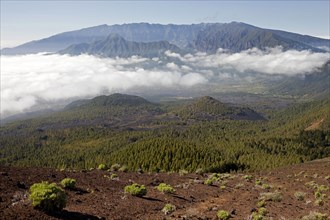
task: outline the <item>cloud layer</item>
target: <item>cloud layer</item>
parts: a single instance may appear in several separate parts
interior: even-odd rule
[[[65,55],[51,55],[39,54],[15,56],[1,56],[1,116],[5,117],[11,114],[24,112],[41,103],[54,103],[62,100],[96,96],[97,95],[115,92],[124,92],[135,87],[144,88],[157,88],[180,87],[184,89],[199,84],[206,84],[216,79],[225,80],[232,77],[232,73],[258,72],[268,74],[280,74],[293,75],[309,73],[317,69],[329,59],[329,54],[319,53],[312,53],[308,51],[282,51],[279,47],[263,51],[254,49],[232,54],[220,49],[217,54],[209,55],[202,53],[182,55],[167,51],[164,58],[157,58],[149,59],[134,56],[130,58],[118,58],[114,59],[83,55],[73,57]]]
[[[250,71],[269,74],[278,74],[291,75],[304,74],[315,71],[319,67],[325,63],[330,58],[328,53],[314,53],[310,51],[298,51],[294,50],[282,51],[281,47],[277,47],[275,48],[270,48],[264,51],[255,48],[240,52],[241,53],[229,53],[225,50],[219,49],[217,53],[212,55],[208,55],[204,53],[198,53],[194,55],[189,54],[184,56],[167,51],[166,55],[171,57],[180,59],[183,62],[199,68],[202,67],[207,68],[211,67],[223,69],[233,69],[242,72]]]

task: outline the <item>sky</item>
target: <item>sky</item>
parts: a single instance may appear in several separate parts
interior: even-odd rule
[[[1,0],[1,48],[16,46],[23,43],[48,37],[63,32],[104,24],[110,25],[115,24],[145,22],[167,24],[188,24],[206,22],[217,22],[224,23],[235,21],[248,23],[260,27],[283,30],[326,38],[330,36],[329,24],[330,16],[330,1],[326,0],[320,1],[315,0],[311,1],[287,1],[283,0],[271,1],[186,1],[70,1],[61,0],[57,1],[35,1],[23,0],[19,1],[5,0]]]

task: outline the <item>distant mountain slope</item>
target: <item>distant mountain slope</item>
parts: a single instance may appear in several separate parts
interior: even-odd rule
[[[178,115],[185,119],[208,120],[228,119],[239,120],[263,120],[264,118],[260,115],[251,109],[247,108],[232,106],[221,102],[209,96],[205,96],[197,99],[191,103],[185,106],[178,110]]]
[[[285,31],[277,30],[272,30],[270,29],[268,30],[276,34],[285,38],[286,38],[303,43],[304,44],[314,47],[327,47],[329,50],[330,48],[330,41],[329,39],[325,39],[314,37],[311,36],[298,34]]]
[[[309,127],[315,123],[319,123],[317,129],[321,130],[330,131],[330,98],[328,95],[327,98],[321,100],[305,103],[300,103],[293,106],[287,109],[277,112],[274,117],[275,118],[281,119],[280,122],[282,124],[287,124],[279,128],[284,134],[286,133],[295,131],[296,132],[303,130],[310,130]],[[330,139],[328,139],[329,143],[330,146]]]
[[[274,85],[271,85],[269,92],[275,94],[281,94],[288,95],[288,94],[302,97],[307,98],[321,98],[328,97],[330,93],[330,61],[326,62],[319,70],[313,73],[304,75],[303,77],[287,77]]]
[[[183,48],[188,46],[196,49],[202,51],[214,52],[220,47],[234,51],[239,51],[255,47],[261,48],[279,46],[283,46],[284,49],[310,49],[314,51],[322,51],[316,47],[325,47],[330,48],[330,40],[322,39],[314,37],[276,30],[265,29],[242,23],[234,22],[225,24],[217,23],[206,23],[187,25],[176,25],[172,24],[164,25],[160,24],[136,23],[117,25],[103,25],[57,34],[50,37],[39,40],[32,41],[13,48],[6,48],[0,51],[3,55],[8,54],[22,54],[44,52],[54,52],[65,49],[71,45],[85,43],[89,44],[96,41],[102,40],[111,34],[118,34],[128,41],[143,42],[165,41]],[[83,51],[87,45],[80,45]]]
[[[243,23],[233,22],[226,24],[215,24],[209,26],[199,33],[192,46],[199,51],[202,51],[214,53],[220,48],[227,49],[234,52],[237,52],[255,47],[260,49],[264,49],[268,47],[274,47],[281,46],[285,50],[291,49],[300,50],[311,50],[321,52],[322,50],[308,44],[308,43],[320,46],[330,42],[329,40],[320,39],[312,37],[306,36],[280,31],[264,29]]]
[[[210,24],[175,25],[173,24],[164,25],[160,24],[138,23],[130,23],[132,24],[112,25],[103,25],[81,29],[81,30],[70,31],[54,35],[50,37],[39,40],[29,42],[13,48],[6,48],[1,51],[2,54],[22,54],[44,52],[55,52],[64,49],[73,44],[88,43],[104,39],[111,34],[118,34],[129,41],[143,42],[166,41],[179,46],[184,47],[193,40],[202,29]]]
[[[76,55],[84,54],[99,55],[105,57],[117,57],[115,56],[124,57],[129,57],[135,55],[146,57],[155,57],[159,56],[164,52],[168,50],[175,52],[179,52],[181,50],[178,47],[165,41],[150,42],[148,43],[128,41],[124,39],[124,38],[117,34],[112,34],[103,40],[97,41],[90,44],[84,43],[80,44],[72,45],[67,48],[58,52],[61,54],[65,54]]]
[[[23,121],[12,122],[13,124],[20,123],[24,124],[27,123],[32,127],[39,127],[53,129],[62,129],[70,127],[89,126],[96,126],[98,125],[108,127],[129,127],[130,124],[139,124],[151,120],[155,117],[164,113],[158,104],[152,103],[141,97],[116,93],[108,96],[103,95],[90,99],[77,100],[67,105],[63,110],[45,115],[40,117]]]

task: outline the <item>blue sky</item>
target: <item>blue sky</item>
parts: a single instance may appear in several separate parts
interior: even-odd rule
[[[279,1],[179,1],[62,1],[35,1],[23,0],[19,1],[1,0],[1,48],[15,46],[22,43],[47,37],[62,32],[103,24],[117,24],[137,22],[143,22],[167,24],[169,23],[180,24],[186,24],[206,22],[225,22],[238,21],[247,23],[261,27],[284,30],[299,33],[324,37],[329,37],[330,4],[328,0],[318,1]]]

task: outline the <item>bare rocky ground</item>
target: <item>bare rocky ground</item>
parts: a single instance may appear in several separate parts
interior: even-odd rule
[[[330,158],[305,163],[256,173],[245,174],[235,173],[228,175],[221,175],[221,180],[210,185],[205,185],[204,182],[210,174],[199,175],[195,174],[180,175],[175,173],[145,173],[141,174],[130,172],[114,172],[96,170],[88,171],[61,171],[53,169],[37,168],[0,167],[0,219],[110,219],[217,219],[216,215],[218,210],[225,210],[231,213],[231,219],[251,219],[251,213],[258,210],[257,204],[262,193],[269,192],[277,192],[282,201],[266,201],[265,207],[268,211],[264,219],[300,219],[314,211],[326,214],[330,214],[330,190],[321,191],[324,195],[323,205],[315,204],[316,199],[314,194],[319,186],[330,187]],[[60,213],[47,214],[33,208],[28,198],[28,189],[34,183],[46,181],[59,183],[65,177],[75,178],[77,182],[75,190],[66,190],[68,201],[66,208]],[[148,189],[147,195],[141,198],[132,196],[124,193],[124,187],[133,182],[144,184]],[[155,186],[163,182],[176,188],[175,194],[164,194],[156,190]],[[167,216],[160,210],[168,203],[175,205],[177,210]],[[298,192],[305,193],[303,200],[298,200],[294,194]],[[116,173],[119,178],[112,181],[109,177],[112,173]],[[251,181],[243,177],[247,175],[252,175]],[[261,185],[256,184],[260,179]]]

